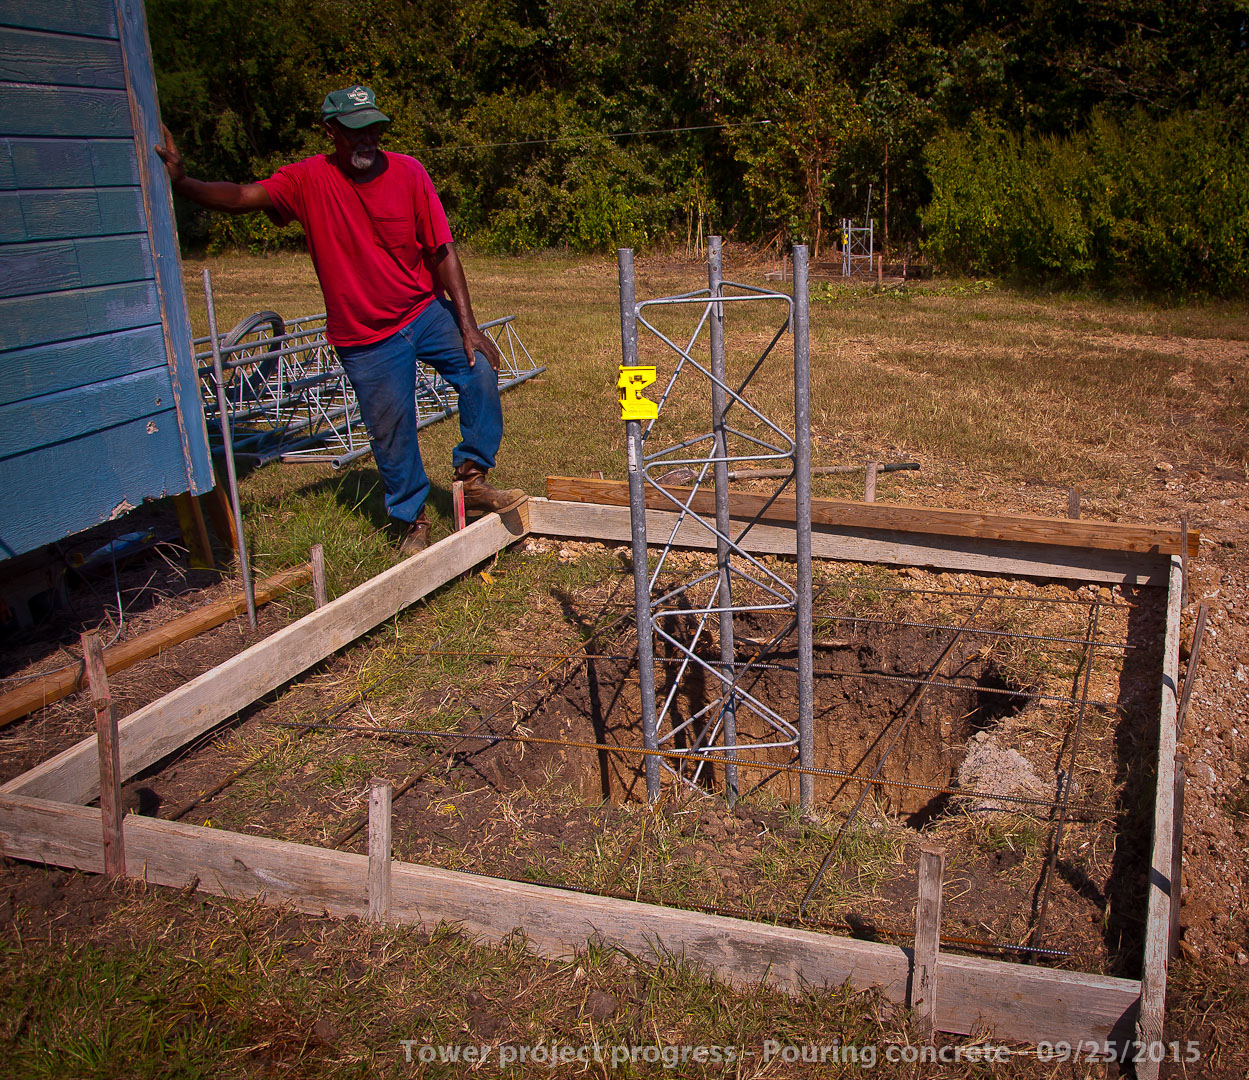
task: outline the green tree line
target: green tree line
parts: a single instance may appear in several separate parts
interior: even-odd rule
[[[512,252],[558,247],[583,251],[682,243],[710,231],[761,244],[801,241],[828,253],[843,217],[863,218],[869,195],[878,235],[893,253],[906,247],[963,270],[1132,288],[1225,292],[1243,288],[1249,275],[1245,123],[1249,109],[1249,0],[847,0],[793,4],[769,0],[690,0],[679,6],[648,0],[352,0],[148,0],[148,17],[163,111],[195,173],[208,178],[251,179],[327,146],[317,118],[324,93],[356,81],[370,84],[393,121],[386,145],[421,158],[439,186],[458,237],[489,251]],[[264,220],[207,218],[180,207],[187,241],[265,249],[293,239]]]

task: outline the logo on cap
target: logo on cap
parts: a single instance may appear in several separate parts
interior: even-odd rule
[[[361,86],[357,86],[348,91],[348,97],[357,104],[362,104],[368,102],[370,97],[368,90]]]

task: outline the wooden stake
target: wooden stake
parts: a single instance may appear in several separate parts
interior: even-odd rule
[[[375,922],[385,922],[389,916],[391,905],[391,822],[392,786],[391,781],[374,776],[370,781],[368,837],[368,870],[367,887],[368,907],[367,920]]]
[[[312,545],[310,551],[310,561],[314,600],[314,608],[318,609],[324,607],[327,601],[323,545],[318,543]]]
[[[1080,506],[1080,494],[1077,488],[1071,487],[1068,493],[1068,517],[1073,520],[1079,520],[1081,515]]]
[[[219,542],[233,554],[238,555],[238,542],[233,512],[227,488],[219,482],[208,492],[198,497],[201,507],[205,509]]]
[[[462,481],[453,481],[452,488],[453,531],[459,531],[465,528],[466,522],[466,516],[464,502],[463,485]]]
[[[189,551],[189,561],[192,568],[199,569],[213,569],[214,563],[210,541],[202,509],[198,500],[188,493],[182,493],[172,497],[183,537]]]
[[[876,258],[877,266],[877,277],[878,285],[883,284],[883,253],[879,253]]]
[[[876,486],[879,463],[873,460],[868,462],[866,466],[865,483],[865,494],[864,501],[870,503],[875,502],[876,496]]]
[[[918,874],[918,894],[914,956],[910,1005],[914,1012],[920,1037],[932,1039],[935,1029],[940,926],[942,903],[942,890],[946,853],[944,847],[921,847]]]
[[[120,782],[120,764],[117,715],[111,697],[103,656],[103,648],[97,633],[89,632],[81,636],[87,677],[96,721],[100,782],[100,799],[103,839],[104,873],[111,877],[125,877],[125,860]]]
[[[1174,760],[1175,776],[1173,831],[1173,839],[1171,857],[1170,898],[1169,958],[1174,959],[1178,952],[1180,932],[1180,914],[1182,895],[1182,845],[1184,798],[1186,779],[1186,755],[1177,753]]]

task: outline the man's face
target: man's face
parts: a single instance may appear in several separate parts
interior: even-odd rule
[[[326,124],[326,131],[334,141],[336,157],[340,165],[348,166],[354,173],[365,173],[372,169],[376,161],[381,136],[386,125],[379,123],[356,129],[347,127],[335,120]]]

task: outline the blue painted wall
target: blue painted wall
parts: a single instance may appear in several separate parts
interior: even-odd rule
[[[170,196],[162,163],[151,148],[161,139],[155,85],[141,0],[0,0],[0,561],[92,526],[154,497],[212,489],[213,475],[199,397]]]

